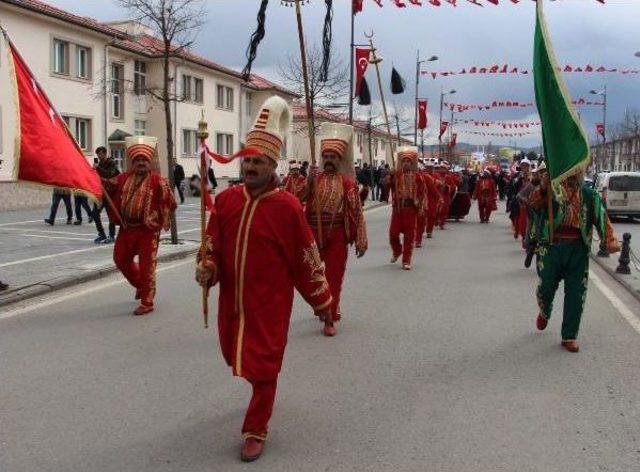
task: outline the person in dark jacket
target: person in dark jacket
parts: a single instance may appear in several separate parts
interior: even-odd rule
[[[115,161],[107,156],[107,150],[104,146],[100,146],[95,150],[97,157],[94,167],[96,171],[101,178],[108,179],[116,177],[120,172]],[[103,201],[103,205],[94,204],[93,209],[93,218],[98,235],[94,241],[96,244],[103,243],[113,243],[115,239],[116,226],[114,222],[109,221],[109,237],[106,236],[104,228],[102,224],[101,215],[105,203]]]
[[[184,202],[184,187],[185,173],[183,167],[175,161],[173,168],[173,181],[174,187],[178,192],[181,204],[185,203]]]
[[[88,203],[88,198],[83,195],[74,195],[74,204],[76,220],[73,225],[82,225],[82,209],[84,208],[88,216],[88,222],[91,223],[93,222],[93,217],[94,213]]]
[[[55,187],[53,191],[52,198],[52,203],[49,217],[44,220],[45,223],[53,226],[55,222],[56,215],[61,199],[64,203],[65,207],[67,216],[67,220],[66,224],[71,225],[73,221],[73,214],[72,207],[71,194],[64,189],[59,188]]]
[[[208,173],[208,181],[210,190],[210,194],[212,191],[215,195],[215,191],[218,185],[213,168],[212,161],[209,166]]]

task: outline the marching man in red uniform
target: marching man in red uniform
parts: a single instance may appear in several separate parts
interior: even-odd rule
[[[352,146],[353,134],[353,126],[335,123],[323,123],[320,132],[321,172],[309,175],[306,214],[321,254],[333,299],[330,319],[325,319],[324,334],[333,337],[336,333],[334,323],[341,319],[340,306],[340,298],[348,255],[348,246],[354,244],[358,259],[366,253],[368,245],[364,215],[358,192],[358,187],[354,179],[354,167]]]
[[[392,213],[389,234],[392,251],[391,263],[395,263],[402,255],[402,269],[411,270],[411,259],[413,251],[418,215],[424,211],[425,206],[424,199],[426,198],[425,185],[417,170],[418,156],[418,149],[414,146],[398,147],[396,162],[397,169],[387,177],[387,186],[391,189],[392,199]],[[402,244],[399,238],[403,235]]]
[[[288,175],[284,178],[283,182],[284,190],[290,193],[300,200],[305,190],[306,184],[306,180],[305,176],[300,173],[300,166],[298,162],[292,159],[289,163],[289,171]]]
[[[425,206],[425,211],[418,215],[416,241],[415,247],[419,248],[422,246],[423,234],[427,230],[427,238],[432,238],[432,233],[439,206],[442,204],[443,200],[439,190],[438,191],[439,182],[433,176],[433,161],[427,160],[425,164],[425,169],[419,172],[420,176],[424,182],[427,196],[424,200]]]
[[[442,186],[441,191],[441,195],[443,199],[443,203],[440,205],[438,213],[438,225],[441,230],[444,230],[446,222],[449,216],[450,208],[452,200],[457,190],[457,179],[449,173],[449,165],[446,161],[442,161],[436,168],[436,178],[440,181]]]
[[[241,452],[243,462],[258,459],[263,450],[276,393],[276,387],[286,345],[295,287],[321,318],[329,317],[332,298],[318,249],[299,202],[293,195],[278,188],[276,169],[284,139],[290,126],[291,115],[287,102],[276,96],[267,100],[246,140],[246,147],[236,155],[242,159],[241,166],[244,184],[228,188],[217,196],[213,213],[207,228],[204,253],[198,256],[196,279],[202,286],[211,287],[219,282],[218,328],[222,354],[235,376],[243,377],[252,385],[253,393],[242,429],[244,440]]]
[[[481,223],[489,223],[491,212],[497,209],[496,201],[497,199],[497,191],[495,182],[489,169],[485,169],[478,180],[474,189],[473,199],[478,201],[479,214]]]
[[[119,212],[121,219],[114,215],[110,215],[111,221],[119,221],[121,225],[114,247],[114,261],[117,267],[136,290],[136,300],[140,299],[140,304],[134,312],[135,315],[144,315],[154,310],[154,299],[156,288],[156,275],[157,255],[160,231],[170,229],[170,215],[177,207],[175,199],[168,180],[151,170],[155,154],[157,139],[149,136],[136,136],[125,138],[126,157],[130,163],[130,171],[108,180],[103,179],[104,188],[111,196],[115,207]],[[138,255],[138,262],[133,261]]]

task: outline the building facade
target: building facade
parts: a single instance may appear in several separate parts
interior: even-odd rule
[[[220,154],[231,154],[238,151],[264,100],[272,94],[280,95],[291,104],[297,95],[255,74],[247,83],[238,72],[187,51],[182,52],[170,60],[171,130],[167,129],[163,102],[159,100],[163,86],[162,44],[145,26],[133,21],[103,23],[58,9],[37,0],[0,0],[0,18],[11,39],[75,137],[88,160],[92,163],[95,147],[106,146],[110,155],[122,166],[124,155],[124,137],[132,135],[152,135],[158,138],[158,152],[161,173],[168,174],[168,136],[170,135],[176,161],[183,166],[187,177],[198,173],[197,139],[196,132],[202,113],[209,126],[209,147]],[[16,128],[14,96],[5,40],[0,39],[0,160],[0,210],[44,205],[50,197],[50,191],[37,190],[13,181],[13,157]],[[239,173],[239,162],[223,165],[214,162],[213,167],[217,177],[236,178]],[[283,153],[283,163],[291,150],[288,146]]]
[[[610,171],[627,171],[636,172],[640,171],[640,135],[636,135],[617,139],[606,143],[600,143],[591,147],[591,154],[595,172]]]

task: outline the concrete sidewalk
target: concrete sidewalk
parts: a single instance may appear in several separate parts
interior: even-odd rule
[[[113,244],[96,244],[92,241],[97,237],[95,225],[87,223],[85,213],[82,226],[66,225],[66,213],[61,202],[55,226],[46,225],[43,220],[49,214],[49,207],[37,210],[7,212],[0,214],[0,280],[9,284],[9,290],[0,293],[0,307],[73,285],[97,279],[117,270],[112,261]],[[170,233],[162,233],[158,259],[162,262],[192,256],[200,246],[200,220],[199,199],[187,198],[184,204],[178,207],[177,216],[180,244],[170,245]],[[369,199],[364,207],[371,208],[380,204]],[[106,216],[103,211],[103,224],[108,232]]]

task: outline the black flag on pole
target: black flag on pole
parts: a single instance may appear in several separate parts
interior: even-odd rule
[[[406,85],[405,81],[400,75],[395,68],[392,69],[391,82],[391,90],[393,95],[404,93]]]
[[[364,106],[371,105],[371,96],[368,84],[364,76],[361,83],[360,92],[358,96],[358,104]]]

